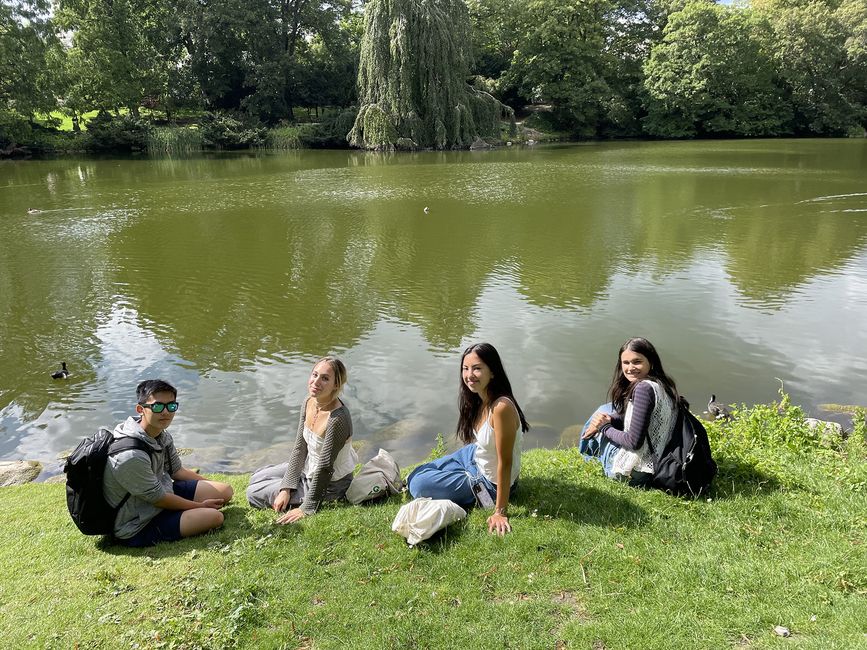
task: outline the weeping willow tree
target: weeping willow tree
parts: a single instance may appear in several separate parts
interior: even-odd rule
[[[501,119],[509,119],[514,123],[514,112],[487,93],[477,90],[468,84],[469,15],[463,0],[373,0],[366,6],[358,79],[360,110],[347,138],[352,146],[380,150],[430,148],[444,149],[467,147],[479,137],[498,136]]]

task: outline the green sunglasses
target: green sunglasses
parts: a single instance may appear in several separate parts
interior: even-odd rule
[[[150,403],[140,403],[141,407],[148,408],[155,413],[161,413],[165,408],[168,412],[173,413],[178,410],[180,404],[176,401],[172,401],[167,403],[158,402]]]

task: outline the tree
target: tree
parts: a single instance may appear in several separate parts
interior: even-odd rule
[[[469,70],[469,39],[467,7],[462,0],[373,0],[366,9],[358,76],[360,110],[348,138],[353,146],[372,149],[431,147],[442,149],[469,146],[477,137],[498,135],[501,116],[512,116],[512,111],[488,94],[473,88],[466,83]]]
[[[521,36],[526,30],[523,24],[526,17],[525,0],[466,0],[472,28],[471,33],[473,47],[471,68],[477,75],[494,80],[499,79],[510,67],[513,55],[519,45]]]
[[[48,113],[56,107],[57,99],[53,91],[56,85],[56,66],[61,47],[48,16],[50,6],[48,0],[25,0],[14,2],[0,0],[0,111],[7,112],[13,111],[23,117],[30,118],[36,113]]]
[[[781,134],[787,127],[790,115],[780,98],[781,92],[776,82],[772,60],[761,44],[760,33],[768,30],[767,23],[748,9],[719,6],[708,0],[688,0],[682,9],[671,14],[661,42],[654,47],[644,68],[648,110],[644,128],[649,134],[660,137],[727,136],[761,136]]]
[[[787,99],[794,113],[794,131],[801,134],[841,135],[857,124],[864,113],[857,101],[858,88],[864,89],[863,77],[851,86],[849,73],[853,71],[847,51],[847,27],[839,18],[848,15],[855,16],[852,27],[857,30],[859,10],[850,11],[850,4],[836,13],[833,6],[821,0],[759,0],[756,5],[758,11],[766,18],[772,29],[769,39],[777,72],[785,84]],[[857,45],[851,50],[857,60]]]
[[[317,108],[327,106],[344,107],[353,104],[357,98],[355,85],[358,69],[358,43],[350,40],[336,39],[329,43],[321,36],[316,36],[307,45],[304,57],[300,59],[296,68],[293,95],[294,105],[309,108]]]
[[[237,0],[213,0],[207,3],[194,0],[180,0],[177,5],[178,17],[182,41],[189,56],[191,72],[201,89],[205,105],[209,109],[239,109],[242,99],[250,94],[246,81],[250,59],[246,42],[251,39],[250,33],[263,18],[255,12],[258,5]]]
[[[207,3],[185,0],[179,5],[184,43],[191,56],[191,67],[211,108],[242,109],[269,123],[292,118],[294,106],[322,101],[345,100],[353,96],[354,60],[351,0],[217,0]],[[335,75],[322,80],[320,74]]]
[[[126,106],[134,116],[138,116],[140,106],[146,103],[156,107],[172,94],[171,84],[182,63],[184,55],[172,9],[170,4],[156,0],[60,0],[57,15],[58,22],[66,29],[72,31],[72,50],[69,55],[75,60],[71,70],[77,77],[81,89],[74,94],[75,105],[88,104],[90,108],[113,109]]]
[[[670,12],[669,4],[659,0],[617,0],[606,14],[605,26],[604,67],[603,74],[612,92],[606,98],[604,106],[604,118],[599,127],[599,134],[607,136],[621,136],[636,137],[644,134],[641,121],[645,114],[644,71],[643,67],[653,48],[662,38],[664,28]]]
[[[492,85],[499,94],[551,107],[546,119],[550,126],[581,137],[637,135],[641,130],[637,118],[641,108],[642,65],[652,43],[658,38],[665,15],[665,5],[658,0],[530,0],[472,0],[471,9],[475,25],[481,34],[476,38],[481,55],[481,69],[485,75],[500,75]]]
[[[606,99],[612,92],[604,75],[604,47],[605,43],[604,16],[608,6],[607,2],[595,1],[562,2],[558,0],[531,0],[526,6],[527,17],[524,21],[527,31],[523,34],[507,75],[508,82],[520,88],[521,92],[535,103],[551,104],[555,127],[568,130],[581,137],[594,137],[604,116]]]
[[[845,30],[846,39],[844,43],[846,62],[842,72],[844,76],[844,87],[848,90],[853,102],[857,103],[857,109],[860,113],[862,127],[867,127],[867,4],[862,0],[844,0],[835,12],[835,16]]]

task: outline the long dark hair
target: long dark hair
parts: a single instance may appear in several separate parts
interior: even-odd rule
[[[649,362],[651,367],[647,378],[652,378],[659,382],[673,402],[677,403],[678,395],[676,385],[673,379],[666,374],[663,368],[661,360],[654,346],[646,338],[636,337],[628,340],[621,346],[617,356],[612,382],[609,391],[609,396],[615,411],[621,414],[625,413],[626,405],[631,397],[635,386],[639,382],[630,382],[623,373],[621,365],[621,356],[626,350],[642,354]]]
[[[493,375],[487,387],[487,396],[490,404],[501,397],[508,397],[515,406],[519,416],[522,431],[528,431],[529,426],[524,415],[513,394],[510,383],[497,350],[490,343],[478,343],[465,348],[461,357],[461,366],[459,397],[459,418],[456,435],[463,443],[468,444],[475,440],[473,426],[479,416],[482,405],[482,398],[468,389],[463,380],[462,370],[465,357],[471,353],[475,353],[488,367]]]

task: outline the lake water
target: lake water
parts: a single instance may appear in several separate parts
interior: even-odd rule
[[[381,446],[390,449],[403,466],[426,457],[439,431],[450,441],[456,425],[459,351],[472,342],[489,341],[499,348],[518,398],[532,426],[526,446],[556,447],[565,428],[583,421],[605,396],[620,344],[629,336],[644,335],[657,345],[667,370],[698,412],[713,392],[723,402],[749,403],[773,401],[782,382],[794,401],[821,417],[820,403],[863,404],[867,364],[867,140],[771,140],[668,143],[609,143],[464,152],[387,155],[341,151],[214,155],[189,159],[65,159],[0,163],[0,459],[37,458],[58,472],[57,455],[103,424],[111,426],[131,412],[137,381],[158,376],[178,385],[181,406],[172,429],[179,445],[196,449],[185,463],[209,470],[244,471],[288,454],[312,361],[329,352],[344,358],[350,374],[345,396],[365,458]],[[66,382],[49,378],[63,360],[73,373]]]

